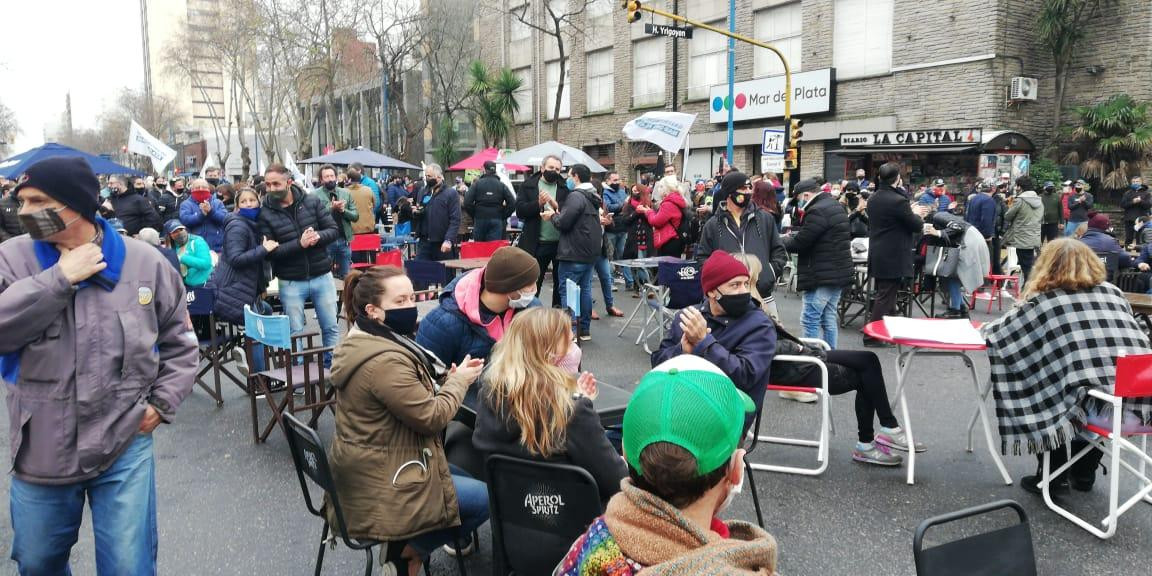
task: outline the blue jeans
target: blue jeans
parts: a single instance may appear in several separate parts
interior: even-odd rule
[[[626,248],[627,238],[627,233],[605,233],[608,239],[608,243],[612,248],[612,253],[609,257],[614,260],[622,260]],[[625,286],[630,288],[633,284],[633,277],[631,269],[626,267],[621,267],[621,274],[625,281]]]
[[[298,334],[304,331],[306,323],[305,310],[305,301],[312,301],[320,327],[323,345],[327,347],[335,347],[339,342],[337,295],[332,274],[326,273],[309,280],[280,280],[280,299],[289,318],[292,334]],[[331,352],[324,355],[324,366],[331,367]]]
[[[1086,221],[1068,221],[1065,226],[1064,235],[1065,237],[1069,237],[1073,236],[1075,232],[1079,225]]]
[[[485,483],[470,476],[460,468],[450,464],[453,483],[455,489],[461,522],[460,527],[446,528],[419,535],[410,540],[408,544],[425,556],[440,546],[453,543],[456,538],[460,538],[462,542],[489,519],[488,492]]]
[[[965,306],[965,300],[962,291],[962,286],[960,280],[956,278],[948,278],[943,279],[946,284],[949,294],[949,310],[963,310]]]
[[[593,264],[569,261],[559,261],[559,288],[561,305],[566,307],[566,281],[570,279],[579,287],[581,292],[580,297],[579,332],[584,333],[590,333],[592,303],[591,284],[594,268]]]
[[[486,219],[475,219],[473,227],[473,240],[478,242],[499,240],[503,237],[504,229],[504,220],[498,219]]]
[[[11,557],[17,563],[20,576],[45,575],[70,575],[69,561],[70,551],[77,541],[82,521],[85,499],[89,501],[94,535],[97,573],[101,575],[129,574],[155,575],[158,544],[156,510],[155,473],[152,435],[138,434],[107,471],[87,481],[62,485],[32,484],[11,476],[10,510],[14,536]]]
[[[650,282],[650,275],[648,269],[644,268],[637,268],[635,271],[635,283],[638,289],[644,284]],[[639,259],[647,258],[647,250],[637,249],[637,253],[636,258]]]
[[[831,287],[824,286],[803,292],[801,324],[804,338],[822,338],[833,350],[837,347],[838,327],[838,305],[843,287]],[[819,336],[822,330],[823,336]]]
[[[601,286],[601,289],[605,299],[606,309],[614,308],[614,301],[612,289],[613,282],[610,262],[607,257],[602,257],[595,263],[595,272]]]
[[[343,279],[348,273],[350,268],[351,258],[351,253],[348,240],[337,239],[326,248],[329,256],[336,265],[336,278]]]

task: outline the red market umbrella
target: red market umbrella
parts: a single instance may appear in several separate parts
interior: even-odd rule
[[[448,168],[451,171],[476,170],[482,170],[484,162],[491,160],[500,163],[504,162],[496,157],[501,153],[498,148],[488,148],[460,161]],[[509,172],[524,172],[529,171],[529,167],[516,164],[503,163]]]

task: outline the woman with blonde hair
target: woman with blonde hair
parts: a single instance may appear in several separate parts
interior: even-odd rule
[[[608,440],[592,402],[596,392],[595,378],[588,372],[576,376],[580,359],[580,348],[573,342],[570,317],[565,311],[548,308],[532,308],[517,314],[503,338],[495,347],[483,379],[473,437],[473,446],[487,454],[503,454],[525,459],[573,464],[587,470],[597,482],[603,501],[619,490],[620,480],[627,476],[627,467]]]
[[[760,302],[761,308],[778,324],[780,323],[779,319],[777,306],[773,295],[767,299],[763,298],[756,286],[756,284],[763,268],[762,264],[758,258],[753,255],[745,253],[736,253],[732,255],[747,267],[751,284],[751,293],[753,298]]]
[[[1066,443],[1075,454],[1089,444],[1077,436],[1077,425],[1090,424],[1109,428],[1114,417],[1108,405],[1088,395],[1088,389],[1111,390],[1118,355],[1151,353],[1147,336],[1142,332],[1122,291],[1105,281],[1106,271],[1098,256],[1085,244],[1073,238],[1058,238],[1044,245],[1028,279],[1019,303],[1000,319],[982,327],[987,344],[1003,454],[1037,454],[1037,474],[1021,479],[1021,488],[1038,494],[1044,452],[1050,452],[1053,471],[1067,461]],[[1068,472],[1053,480],[1052,490],[1066,492],[1070,486],[1081,491],[1090,491],[1101,452],[1094,450],[1074,463]],[[1152,402],[1135,400],[1122,416],[1124,429],[1152,430]]]

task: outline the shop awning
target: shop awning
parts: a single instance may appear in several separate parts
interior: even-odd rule
[[[972,152],[978,150],[978,146],[961,146],[947,147],[936,146],[932,147],[876,147],[844,148],[825,151],[829,153],[843,155],[888,153],[926,153],[949,154]]]
[[[988,152],[993,152],[1005,150],[1024,152],[1029,152],[1034,150],[1034,145],[1029,138],[1018,132],[1007,130],[1000,131],[984,131],[982,137],[982,149]]]

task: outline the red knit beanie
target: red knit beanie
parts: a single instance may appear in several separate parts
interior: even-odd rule
[[[711,254],[702,267],[701,280],[702,289],[705,295],[738,276],[749,276],[749,271],[744,264],[725,251],[717,250]]]

